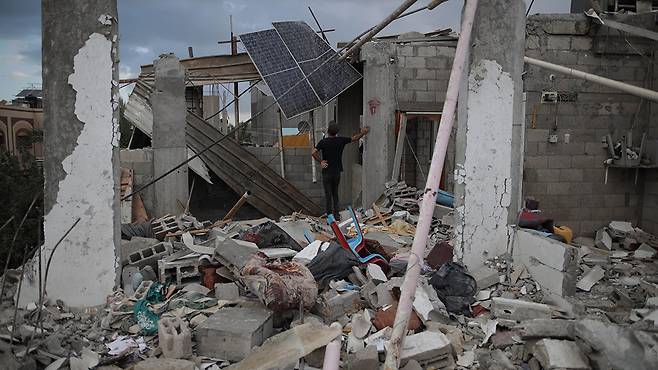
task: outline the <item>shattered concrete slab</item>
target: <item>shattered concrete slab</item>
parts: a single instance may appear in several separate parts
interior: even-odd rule
[[[581,279],[577,284],[577,288],[584,291],[590,291],[593,286],[600,280],[605,276],[605,271],[601,267],[597,265],[590,269]]]
[[[264,370],[292,368],[299,359],[311,353],[316,349],[324,346],[333,340],[340,334],[342,329],[339,323],[335,323],[330,326],[326,326],[312,323],[307,323],[295,327],[274,336],[268,340],[261,346],[251,351],[245,359],[238,363],[227,368],[230,370]]]
[[[546,237],[532,230],[519,229],[515,234],[516,241],[513,251],[513,256],[515,263],[523,263],[534,280],[553,294],[563,297],[575,294],[576,289],[575,285],[578,269],[578,248],[569,245]]]
[[[550,339],[542,339],[535,344],[533,348],[533,354],[538,360],[544,369],[548,370],[557,369],[584,370],[591,369],[587,359],[574,341]]]
[[[273,315],[271,311],[262,308],[250,307],[228,307],[219,310],[198,326],[195,330],[198,354],[210,357],[222,358],[231,361],[240,361],[249,355],[254,347],[262,344],[264,340],[273,335]]]
[[[406,336],[403,341],[403,346],[400,353],[400,362],[403,367],[408,360],[416,360],[421,365],[426,366],[444,359],[448,356],[452,361],[451,352],[451,344],[447,337],[442,332],[433,332],[427,331],[420,333]]]
[[[517,299],[510,299],[498,297],[494,297],[492,300],[492,313],[494,317],[504,319],[519,321],[529,320],[538,318],[549,319],[553,316],[554,308],[544,304],[519,300]]]

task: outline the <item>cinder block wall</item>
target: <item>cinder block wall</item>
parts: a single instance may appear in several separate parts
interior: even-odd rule
[[[632,128],[634,146],[638,144],[644,131],[655,139],[656,132],[649,129],[651,104],[646,102],[641,107],[639,98],[589,82],[526,65],[525,88],[527,93],[525,158],[523,190],[524,196],[532,196],[540,201],[541,208],[559,224],[569,225],[576,234],[590,234],[612,220],[627,220],[656,232],[656,176],[643,171],[635,184],[635,169],[609,169],[606,185],[604,161],[609,156],[601,143],[602,137],[610,133],[615,141]],[[644,39],[635,38],[601,26],[593,26],[583,14],[531,15],[527,24],[526,55],[639,86],[649,86],[651,79],[647,73],[650,59],[636,53],[649,51],[656,46]],[[554,91],[577,94],[575,102],[560,102],[556,104],[541,104],[540,99],[542,91]],[[652,16],[646,19],[645,27],[655,27],[655,20],[651,23]],[[549,143],[549,135],[557,135],[558,143]],[[628,23],[636,23],[641,18],[629,19]],[[649,208],[645,207],[652,198],[654,206]],[[648,174],[654,180],[643,182]]]
[[[414,42],[408,44],[400,43],[396,45],[395,49],[397,56],[397,68],[395,74],[396,82],[395,86],[398,110],[405,112],[438,112],[442,111],[455,52],[455,48],[450,46],[441,46],[436,43],[426,42]],[[425,185],[425,177],[428,173],[434,146],[436,128],[433,127],[430,121],[419,119],[408,122],[409,139],[414,147],[415,153],[418,159],[418,164],[411,151],[407,142],[405,148],[402,174],[413,177],[406,178],[407,182],[421,188]],[[451,141],[445,161],[443,177],[448,190],[452,192],[453,184],[454,158],[455,154],[454,140]]]
[[[285,170],[285,178],[301,192],[324,209],[325,205],[325,200],[320,167],[316,165],[317,173],[317,183],[312,183],[312,171],[311,166],[312,160],[310,148],[284,148]],[[281,176],[281,170],[279,154],[281,148],[275,147],[244,147]]]

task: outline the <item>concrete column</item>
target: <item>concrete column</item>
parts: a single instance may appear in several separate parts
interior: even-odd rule
[[[156,178],[187,159],[187,152],[185,136],[186,117],[185,88],[185,71],[174,54],[163,55],[159,60],[154,61],[155,75],[155,89],[151,96],[151,101],[154,119],[152,143],[153,153],[153,173]],[[154,184],[154,217],[161,217],[167,214],[181,214],[183,210],[179,204],[185,205],[188,197],[188,168],[187,164]]]
[[[525,6],[522,0],[492,0],[480,2],[472,37],[473,48],[470,59],[470,69],[460,92],[459,103],[455,181],[458,255],[470,269],[477,269],[483,265],[484,260],[506,252],[510,238],[507,225],[516,219],[519,202],[521,169],[523,158],[523,84],[521,78],[525,45]]]
[[[120,231],[118,192],[119,183],[118,76],[118,29],[116,0],[73,0],[69,1],[43,0],[42,5],[42,32],[45,147],[44,246],[28,264],[19,305],[39,301],[38,258],[42,257],[44,273],[48,257],[53,255],[46,288],[47,296],[50,300],[60,299],[70,306],[86,306],[103,304],[115,285],[117,270],[116,249],[119,243]],[[53,253],[53,247],[79,217],[81,221]]]
[[[363,206],[369,208],[372,204],[385,190],[385,183],[390,180],[396,145],[395,140],[395,113],[396,109],[395,88],[396,53],[393,44],[387,43],[368,42],[361,48],[361,58],[364,62],[363,95],[363,120],[365,126],[370,126],[371,132],[366,136],[363,157],[362,194]]]

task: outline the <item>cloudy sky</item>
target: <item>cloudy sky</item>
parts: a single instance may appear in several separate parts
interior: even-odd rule
[[[192,45],[196,56],[230,53],[229,45],[218,45],[216,41],[229,39],[229,15],[233,14],[233,27],[237,34],[270,28],[273,21],[290,20],[303,20],[316,28],[308,9],[310,5],[324,28],[333,28],[337,30],[328,34],[331,43],[335,48],[336,42],[349,40],[371,26],[377,23],[400,4],[400,0],[186,0],[118,0],[120,43],[120,70],[122,78],[136,76],[140,65],[150,63],[162,53],[172,52],[181,57],[187,56],[187,47]],[[2,11],[0,15],[0,99],[10,100],[18,91],[33,84],[41,84],[41,55],[40,0],[2,0]],[[458,29],[460,12],[463,0],[450,0],[431,12],[425,11],[395,22],[382,31],[382,35],[412,31],[427,32],[442,28]],[[569,11],[570,0],[535,0],[531,13],[561,13]],[[243,104],[242,112],[248,117],[248,104]],[[419,0],[416,7],[426,5],[427,0]]]

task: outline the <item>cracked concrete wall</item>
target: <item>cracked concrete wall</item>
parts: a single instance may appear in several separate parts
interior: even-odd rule
[[[522,79],[525,32],[525,7],[521,0],[497,0],[480,3],[473,32],[473,46],[470,58],[470,68],[465,71],[467,75],[462,84],[459,99],[459,123],[456,141],[455,186],[457,246],[457,255],[470,270],[477,270],[486,259],[506,252],[510,239],[507,223],[514,219],[518,208],[520,183],[512,180],[520,176],[523,147],[523,94]]]
[[[60,299],[70,306],[86,306],[102,304],[115,285],[117,274],[116,248],[120,233],[118,191],[119,166],[118,149],[118,30],[116,1],[84,0],[61,1],[45,0],[42,2],[43,62],[45,173],[44,225],[45,242],[40,253],[26,265],[26,275],[19,305],[38,301],[39,291],[38,257],[42,257],[44,273],[48,257],[53,256],[46,288],[47,298]],[[53,253],[53,247],[79,217],[79,223]]]

